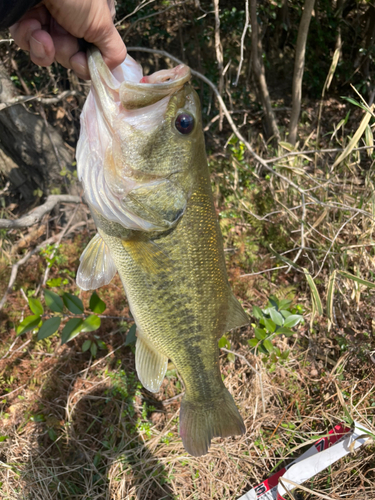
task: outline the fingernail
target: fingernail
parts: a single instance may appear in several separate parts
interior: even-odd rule
[[[73,70],[77,75],[79,77],[85,80],[86,80],[90,79],[88,71],[88,67],[75,61],[71,61],[71,65]]]
[[[36,58],[41,59],[43,59],[46,55],[46,53],[43,44],[41,43],[33,37],[31,37],[30,40],[30,50]]]

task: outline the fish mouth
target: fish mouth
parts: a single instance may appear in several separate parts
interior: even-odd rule
[[[190,68],[183,63],[171,69],[158,71],[148,76],[143,76],[139,83],[127,81],[122,82],[119,90],[120,100],[124,109],[131,110],[142,108],[154,104],[164,98],[171,95],[183,87],[184,84],[190,80],[191,76]]]
[[[147,76],[143,76],[143,72],[141,66],[128,54],[123,64],[111,72],[106,65],[98,48],[91,46],[88,50],[88,60],[92,82],[98,93],[101,101],[105,102],[105,95],[110,94],[115,101],[119,100],[122,106],[125,111],[131,111],[150,106],[171,95],[182,88],[186,82],[190,81],[191,75],[190,68],[183,63],[171,69],[161,70]]]

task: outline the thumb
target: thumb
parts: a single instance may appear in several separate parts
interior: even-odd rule
[[[98,47],[102,54],[104,60],[110,69],[113,69],[119,65],[123,62],[127,54],[126,47],[119,33],[115,27],[112,22],[111,22],[107,29],[102,31],[99,36],[91,40],[86,37],[85,36],[86,40],[94,44]]]

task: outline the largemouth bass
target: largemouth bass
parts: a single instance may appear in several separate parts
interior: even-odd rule
[[[179,429],[185,449],[195,457],[207,453],[212,437],[244,434],[245,426],[232,397],[224,385],[220,374],[218,341],[226,331],[248,324],[248,318],[230,289],[225,266],[222,238],[214,207],[203,136],[199,98],[189,82],[190,70],[185,64],[144,77],[140,66],[129,56],[122,65],[111,73],[97,49],[90,49],[88,57],[92,86],[81,116],[81,133],[77,150],[78,173],[98,231],[82,255],[76,283],[85,290],[94,289],[110,282],[116,272],[120,275],[137,328],[136,355],[136,368],[138,376],[145,388],[152,392],[159,390],[167,369],[168,359],[172,360],[184,382],[185,394],[181,404]]]

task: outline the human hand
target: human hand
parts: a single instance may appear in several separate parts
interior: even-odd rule
[[[36,64],[42,66],[49,66],[55,60],[63,66],[74,70],[79,77],[85,79],[90,79],[86,54],[79,50],[78,38],[83,38],[88,42],[95,44],[100,50],[107,65],[112,69],[122,63],[126,56],[126,48],[112,21],[112,15],[114,11],[114,0],[85,0],[45,0],[27,12],[17,23],[10,27],[10,31],[16,43],[24,50],[29,51],[31,60]]]

